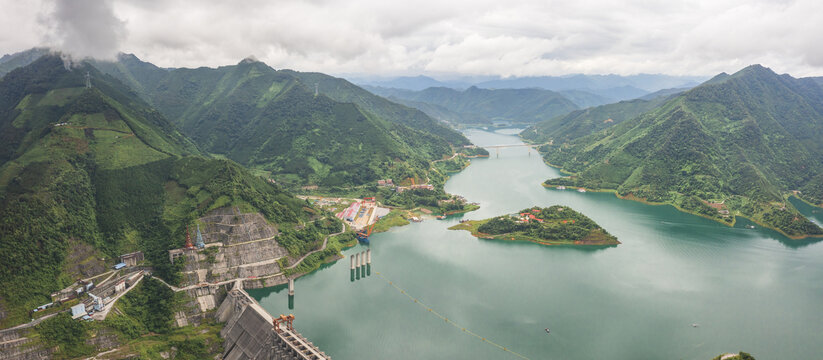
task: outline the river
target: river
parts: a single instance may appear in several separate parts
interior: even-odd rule
[[[539,156],[525,148],[506,148],[486,159],[475,159],[467,169],[452,176],[445,190],[481,204],[481,209],[464,215],[469,219],[481,219],[534,206],[567,205],[589,216],[621,241],[622,245],[604,248],[564,247],[476,239],[467,232],[446,230],[462,217],[416,223],[371,236],[372,275],[351,283],[348,258],[326,266],[297,280],[294,308],[289,310],[287,294],[283,286],[248,291],[272,314],[293,313],[295,327],[334,359],[516,359],[520,358],[468,334],[468,330],[530,359],[710,359],[723,352],[747,351],[759,360],[821,358],[823,345],[823,243],[803,240],[793,241],[765,228],[747,229],[751,223],[741,218],[734,229],[666,206],[655,206],[619,199],[609,193],[582,193],[544,188],[539,184],[547,178],[560,176],[559,171],[543,164]],[[514,130],[485,131],[468,129],[465,134],[477,145],[521,143]],[[799,205],[804,213],[818,223],[823,223],[823,209]],[[406,293],[448,319],[448,323],[406,297]],[[343,252],[347,256],[366,249],[360,245]],[[406,291],[401,293],[387,281]]]

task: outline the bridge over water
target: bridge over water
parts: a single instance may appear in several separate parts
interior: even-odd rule
[[[484,146],[468,146],[471,147],[480,147],[484,148],[488,150],[494,149],[499,158],[500,149],[508,148],[525,147],[529,148],[529,155],[531,155],[531,149],[535,149],[535,151],[540,147],[546,145],[552,145],[553,143],[551,140],[550,142],[539,144],[530,144],[526,143],[512,144],[488,145]]]

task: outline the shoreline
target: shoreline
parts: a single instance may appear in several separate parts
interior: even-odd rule
[[[485,220],[472,220],[468,222],[456,224],[448,228],[448,230],[467,231],[476,238],[481,239],[495,240],[513,242],[529,242],[541,245],[550,246],[600,246],[609,247],[619,245],[623,243],[614,238],[614,243],[587,243],[583,240],[571,241],[542,241],[538,239],[510,233],[494,235],[483,233],[476,231],[476,227],[475,225],[481,222],[485,222]],[[599,230],[592,230],[588,236]]]
[[[375,223],[376,224],[395,213],[404,221],[389,225],[385,228],[375,229],[371,234],[387,232],[393,228],[405,226],[411,224],[410,220],[403,216],[403,212],[407,214],[414,212],[421,213],[419,217],[434,218],[437,216],[434,212],[427,214],[420,210],[425,207],[418,207],[411,209],[405,209],[391,208],[390,213]],[[298,278],[312,273],[318,270],[324,266],[346,258],[342,251],[356,246],[359,242],[356,239],[345,243],[340,243],[341,247],[336,255],[325,259],[318,267],[306,272],[289,274],[288,278]],[[448,212],[441,215],[448,216],[475,211],[481,207],[478,205],[469,205],[470,209],[456,210]],[[445,177],[444,182],[450,178],[449,174],[453,174],[461,172],[470,166],[472,162],[469,162],[459,170],[442,174]],[[276,281],[272,284],[263,284],[262,288],[266,288],[281,285],[287,283],[287,280],[281,283]],[[432,164],[431,169],[439,172]],[[460,154],[456,155],[465,157],[467,156]],[[483,157],[481,154],[476,157]],[[453,194],[445,193],[451,195]]]
[[[596,189],[584,188],[588,192],[612,193],[619,199],[639,202],[647,205],[658,206],[662,206],[664,205],[671,206],[681,212],[711,220],[716,222],[733,228],[737,221],[736,217],[742,217],[764,228],[776,231],[783,236],[793,240],[800,240],[818,238],[823,238],[823,234],[810,234],[799,236],[789,235],[779,229],[762,223],[749,217],[742,215],[734,215],[731,223],[724,222],[715,218],[683,209],[674,204],[666,202],[653,202],[640,198],[632,196],[622,196],[614,189]],[[545,188],[555,188],[559,185],[549,185],[542,183],[541,185]],[[565,186],[569,189],[578,189],[582,187],[569,186]]]

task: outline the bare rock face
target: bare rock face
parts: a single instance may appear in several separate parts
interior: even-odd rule
[[[277,242],[276,237],[279,233],[275,227],[267,222],[260,213],[241,213],[235,208],[220,208],[199,219],[201,233],[207,248],[203,249],[185,251],[186,263],[184,270],[184,277],[186,285],[205,283],[212,283],[239,278],[253,278],[277,274],[282,270],[276,261],[287,255],[288,251]],[[196,236],[192,236],[194,242]]]
[[[68,247],[69,251],[65,263],[68,267],[65,271],[78,277],[91,277],[106,271],[106,267],[105,262],[100,260],[101,254],[91,245],[78,240],[73,239]]]
[[[221,243],[225,245],[231,245],[256,240],[273,238],[278,234],[277,229],[266,221],[262,214],[258,213],[248,213],[242,214],[235,208],[221,208],[211,212],[198,220],[205,225],[201,230],[203,237],[205,243]]]

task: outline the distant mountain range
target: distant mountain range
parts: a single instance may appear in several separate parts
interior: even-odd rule
[[[546,160],[574,174],[569,177],[547,180],[547,184],[616,190],[620,196],[652,202],[669,203],[687,211],[733,224],[735,215],[743,216],[795,238],[823,235],[823,230],[799,214],[786,199],[793,191],[806,201],[823,206],[823,129],[823,90],[818,79],[796,79],[788,75],[780,75],[755,64],[732,75],[720,74],[699,86],[661,101],[638,100],[593,108],[542,123],[523,133],[525,138],[540,141],[553,140],[553,145],[543,147]]]
[[[369,87],[368,89],[377,94],[411,106],[420,106],[420,109],[444,120],[450,120],[465,124],[487,124],[495,121],[499,121],[530,124],[546,119],[565,114],[579,107],[559,93],[547,90],[535,89],[505,89],[493,90],[471,87],[462,91],[444,87],[430,88],[420,91]]]
[[[378,79],[364,79],[352,78],[355,83],[371,87],[390,88],[405,90],[420,91],[430,87],[446,87],[461,90],[474,86],[483,89],[525,89],[532,88],[548,90],[559,92],[582,108],[642,97],[647,94],[664,89],[692,87],[708,79],[700,76],[675,76],[656,74],[642,74],[626,76],[614,75],[579,75],[559,76],[524,77],[500,78],[487,77],[483,78],[471,77],[460,78],[450,81],[440,81],[425,76]]]
[[[47,48],[33,48],[28,50],[12,54],[7,54],[0,57],[0,77],[17,68],[30,64],[42,56],[48,54],[50,50]]]

